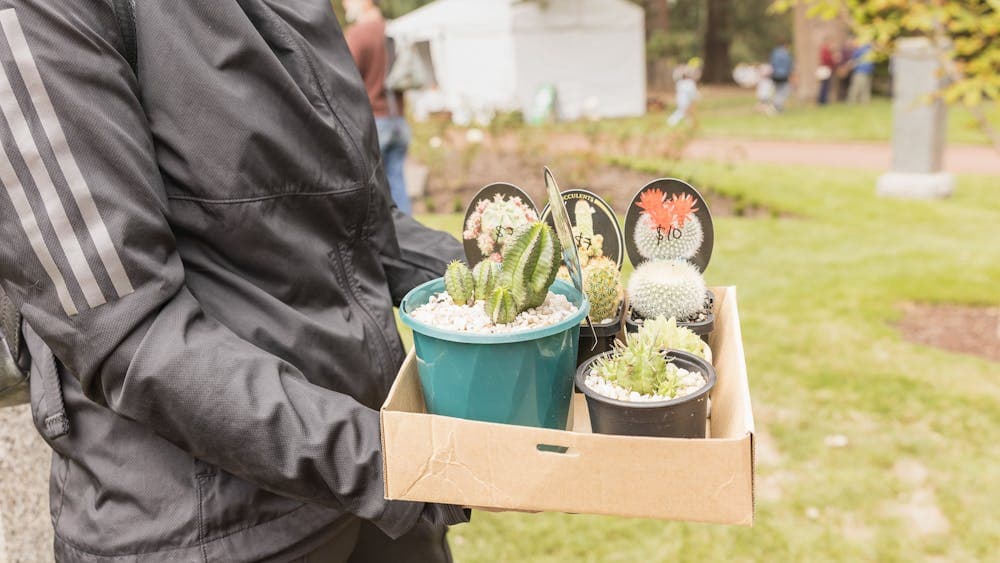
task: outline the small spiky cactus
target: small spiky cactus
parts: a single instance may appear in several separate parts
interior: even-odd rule
[[[465,263],[455,260],[449,264],[444,276],[445,286],[447,292],[455,303],[461,305],[469,305],[473,303],[475,299],[475,284],[472,272]]]
[[[561,262],[561,245],[552,230],[547,224],[539,222],[520,228],[513,236],[504,254],[501,277],[501,284],[507,287],[511,292],[518,308],[522,311],[536,307],[543,303],[554,280]]]
[[[703,309],[706,292],[706,285],[699,271],[689,263],[682,261],[651,260],[636,268],[628,284],[628,293],[632,307],[642,318],[651,319],[661,316],[668,318],[673,317],[681,321],[691,318]]]
[[[615,317],[623,296],[623,289],[621,281],[621,275],[615,262],[605,257],[597,257],[590,260],[583,271],[583,279],[584,289],[591,306],[590,315],[593,322],[598,323]]]
[[[494,261],[487,259],[483,259],[473,269],[472,274],[475,286],[474,295],[475,300],[486,300],[494,290],[499,275],[498,266]]]
[[[513,322],[521,311],[517,307],[513,293],[508,287],[502,285],[495,288],[486,302],[486,311],[495,324],[507,324]]]

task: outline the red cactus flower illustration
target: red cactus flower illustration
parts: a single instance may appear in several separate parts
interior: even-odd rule
[[[648,214],[658,228],[666,230],[671,228],[674,220],[674,213],[673,206],[666,201],[664,193],[660,190],[655,188],[647,190],[640,194],[640,201],[636,204]]]
[[[675,193],[667,204],[672,210],[672,212],[676,219],[678,224],[678,228],[683,228],[686,221],[691,214],[697,211],[695,199],[689,194],[679,195]]]

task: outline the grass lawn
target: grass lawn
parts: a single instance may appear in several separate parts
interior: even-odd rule
[[[891,101],[886,98],[875,98],[868,106],[850,106],[843,104],[833,104],[825,107],[794,103],[780,116],[769,117],[757,111],[753,91],[728,88],[724,89],[707,89],[696,107],[700,136],[713,137],[782,140],[828,141],[862,141],[887,142],[891,139],[892,117]],[[966,108],[956,107],[949,111],[947,139],[950,143],[965,144],[988,144],[988,140]],[[599,130],[615,133],[626,131],[653,133],[664,132],[667,113],[657,112],[639,118],[609,119],[596,124]],[[995,127],[1000,126],[1000,110],[991,107],[990,117]],[[593,125],[579,123],[559,125],[569,130],[580,130]]]
[[[711,285],[737,285],[758,432],[757,524],[748,528],[559,514],[475,514],[472,523],[452,530],[452,545],[458,561],[789,561],[922,560],[935,556],[954,561],[990,559],[1000,543],[1000,364],[905,343],[892,327],[900,302],[911,301],[1000,305],[1000,196],[995,179],[961,177],[956,196],[944,202],[889,201],[874,197],[875,173],[766,166],[645,161],[631,163],[654,176],[665,173],[690,178],[698,185],[793,213],[795,218],[720,218],[716,224],[716,248],[706,277]],[[461,219],[454,214],[421,217],[429,224],[458,233]],[[824,446],[825,436],[844,434],[850,443],[841,449]]]

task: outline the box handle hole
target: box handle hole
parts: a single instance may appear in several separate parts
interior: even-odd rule
[[[579,454],[577,450],[568,447],[546,444],[537,444],[536,449],[540,452],[552,454],[566,455],[572,457],[577,457]]]

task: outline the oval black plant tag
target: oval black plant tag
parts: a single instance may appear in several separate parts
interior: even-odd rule
[[[567,209],[573,230],[573,237],[576,244],[581,263],[584,268],[592,258],[605,257],[615,262],[620,270],[624,262],[625,248],[623,232],[613,208],[602,198],[595,193],[582,189],[571,189],[562,192],[561,195]],[[550,205],[546,205],[541,214],[541,220],[552,224]]]
[[[528,195],[518,187],[508,183],[499,182],[486,185],[472,199],[465,215],[462,236],[465,254],[471,268],[487,257],[499,261],[502,254],[505,237],[513,233],[516,228],[525,224],[536,222],[538,218],[537,209]]]
[[[706,201],[694,187],[678,179],[669,178],[655,180],[646,185],[634,196],[626,214],[624,235],[626,251],[632,264],[636,266],[650,259],[681,259],[686,260],[703,272],[709,263],[714,245],[714,229],[710,211]]]

